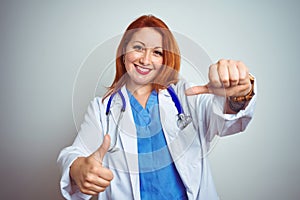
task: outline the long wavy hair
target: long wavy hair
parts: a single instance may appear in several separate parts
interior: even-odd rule
[[[177,83],[178,79],[178,73],[180,69],[180,52],[175,38],[166,24],[160,19],[152,15],[143,15],[131,23],[127,28],[122,38],[118,47],[117,52],[115,64],[116,64],[116,72],[114,80],[108,90],[105,94],[103,99],[104,99],[117,91],[125,84],[128,77],[124,62],[125,50],[133,35],[136,32],[142,28],[152,28],[162,35],[163,61],[163,65],[159,74],[152,82],[152,86],[157,92],[161,89],[165,89],[169,84],[173,83]]]

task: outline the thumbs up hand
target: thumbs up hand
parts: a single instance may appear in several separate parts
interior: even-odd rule
[[[251,83],[249,77],[249,73],[248,69],[245,64],[240,61],[227,60],[221,59],[217,63],[210,66],[208,75],[209,79],[209,83],[203,86],[196,86],[189,88],[185,91],[186,95],[191,95],[204,94],[209,93],[221,96],[245,96],[250,92],[251,88]]]
[[[94,153],[87,157],[80,157],[76,159],[73,163],[70,168],[70,175],[72,179],[76,184],[79,188],[82,193],[90,195],[96,195],[100,192],[102,192],[109,186],[112,179],[113,179],[113,175],[112,171],[102,166],[102,162],[104,157],[108,150],[110,146],[110,135],[105,135],[103,139],[103,143]]]

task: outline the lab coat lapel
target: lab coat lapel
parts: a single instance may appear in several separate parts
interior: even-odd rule
[[[137,140],[136,129],[129,100],[126,88],[124,85],[121,90],[121,91],[125,98],[126,106],[125,111],[122,118],[119,123],[119,130],[120,136],[119,134],[121,144],[123,149],[120,150],[125,152],[122,154],[126,156],[125,157],[127,164],[127,168],[130,178],[134,199],[140,199],[139,176],[138,159]],[[118,108],[112,110],[115,115],[119,115],[121,106],[115,106]],[[121,97],[117,100],[121,103],[122,103]],[[118,116],[114,116],[114,120],[118,118]]]
[[[160,118],[163,130],[168,144],[170,144],[176,137],[179,131],[179,129],[177,125],[178,115],[176,107],[170,95],[167,90],[161,90],[159,94],[159,104]]]
[[[186,187],[189,199],[195,199],[195,196],[200,185],[200,182],[195,181],[201,176],[201,171],[195,171],[195,166],[201,165],[201,158],[199,150],[200,144],[200,140],[198,139],[198,135],[196,131],[193,127],[192,123],[182,130],[179,129],[177,124],[178,118],[178,112],[172,99],[168,92],[165,90],[160,93],[159,97],[159,101],[161,122],[170,153],[177,169]],[[181,105],[184,106],[181,99]],[[189,183],[192,181],[193,184]]]

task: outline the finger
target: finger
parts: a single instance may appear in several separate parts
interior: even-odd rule
[[[110,142],[111,140],[109,134],[106,134],[103,139],[103,142],[99,148],[93,153],[93,157],[98,161],[101,163],[102,163],[104,157],[108,150],[109,150],[110,146]]]
[[[210,88],[211,92],[212,93],[219,96],[229,97],[230,96],[244,96],[245,92],[246,90],[247,92],[247,85],[237,85],[232,87],[226,88]]]
[[[106,188],[107,186],[104,187],[96,185],[96,184],[90,182],[86,182],[82,185],[81,189],[81,193],[82,192],[86,194],[93,195],[99,194],[97,193],[103,192]]]
[[[218,63],[218,73],[220,81],[225,88],[230,87],[229,74],[228,70],[229,64],[227,60],[220,60]]]
[[[103,143],[102,144],[98,150],[98,151],[100,154],[100,160],[103,161],[103,159],[108,150],[109,150],[111,141],[109,134],[106,134],[103,139]]]
[[[237,63],[237,67],[239,72],[239,84],[241,85],[245,84],[249,84],[250,83],[249,76],[249,71],[245,64],[242,62],[238,61]]]
[[[103,189],[101,188],[105,188],[109,186],[110,185],[110,181],[112,180],[107,180],[107,179],[96,177],[98,178],[94,178],[96,179],[89,181],[91,182],[85,182],[88,183],[90,185],[89,188],[90,189],[94,191],[97,191],[100,192],[98,191]]]
[[[205,94],[210,93],[210,92],[207,85],[203,85],[205,86],[196,86],[189,88],[186,90],[185,89],[185,94],[188,96],[201,94]]]
[[[96,173],[89,173],[84,180],[83,185],[86,188],[90,188],[94,185],[98,186],[99,187],[105,188],[109,185],[111,180],[113,179],[113,175],[111,171],[112,170],[106,169],[108,168],[100,167],[102,168],[98,168]]]
[[[218,65],[216,64],[214,64],[210,66],[209,71],[209,81],[212,86],[218,88],[218,87],[222,87],[222,82],[221,84],[220,79],[218,71]]]
[[[105,181],[107,181],[107,183],[111,183],[110,182],[113,178],[114,177],[112,171],[110,169],[106,168],[103,167],[101,170],[100,175],[99,173],[99,177]],[[99,184],[101,184],[101,186],[104,186],[106,182],[99,182]]]
[[[235,61],[229,61],[229,64],[228,69],[229,75],[230,87],[231,87],[235,86],[239,84],[239,71],[237,67],[237,65]]]
[[[96,195],[100,192],[96,192],[88,189],[82,188],[80,188],[80,192],[87,195]]]

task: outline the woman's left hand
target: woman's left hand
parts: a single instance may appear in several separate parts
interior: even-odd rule
[[[209,83],[203,86],[196,86],[189,88],[185,91],[186,95],[193,95],[209,93],[227,97],[232,96],[244,96],[248,94],[251,90],[251,83],[249,77],[249,71],[245,64],[241,61],[229,60],[221,59],[216,63],[210,66],[208,75],[209,79]]]

